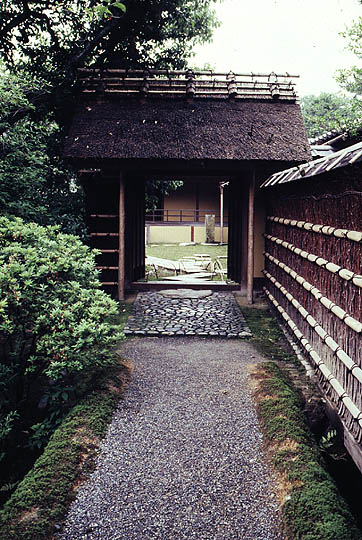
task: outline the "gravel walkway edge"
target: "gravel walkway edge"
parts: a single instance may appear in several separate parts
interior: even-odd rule
[[[262,438],[248,381],[249,368],[255,363],[264,360],[249,343],[236,340],[196,338],[139,338],[128,340],[122,345],[121,354],[134,363],[135,369],[133,380],[113,419],[95,470],[88,482],[80,488],[77,499],[71,508],[64,530],[58,539],[118,540],[179,539],[216,540],[236,539],[251,540],[276,540],[280,538],[278,527],[278,508],[272,474],[262,456]]]

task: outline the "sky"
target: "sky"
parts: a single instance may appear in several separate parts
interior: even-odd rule
[[[196,56],[191,63],[201,68],[207,63],[220,72],[250,73],[287,73],[301,76],[297,81],[297,91],[300,96],[311,94],[318,95],[322,92],[338,92],[340,88],[333,78],[336,70],[358,64],[358,59],[354,54],[346,50],[347,40],[338,34],[362,15],[362,4],[357,0],[226,0],[214,6],[222,26],[215,30],[213,43],[195,47]]]

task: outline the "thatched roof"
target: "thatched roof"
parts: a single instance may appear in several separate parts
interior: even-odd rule
[[[294,88],[290,81],[280,80],[275,76],[264,81],[257,75],[247,81],[232,75],[212,79],[185,73],[177,78],[174,73],[168,77],[157,75],[140,77],[138,72],[118,74],[118,79],[113,72],[105,77],[103,73],[83,73],[80,101],[74,115],[65,145],[64,157],[79,162],[85,160],[123,160],[136,159],[159,160],[266,160],[290,162],[301,162],[310,158],[310,151],[299,106],[296,102]]]

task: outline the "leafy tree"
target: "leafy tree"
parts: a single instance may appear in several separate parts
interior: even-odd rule
[[[183,181],[179,180],[161,181],[163,180],[146,180],[146,212],[159,208],[161,208],[161,204],[164,197],[168,195],[171,192],[176,190],[183,185]]]
[[[0,213],[4,215],[14,215],[43,224],[61,223],[64,231],[85,235],[85,229],[82,218],[83,199],[81,191],[74,181],[74,175],[64,164],[59,156],[60,130],[51,113],[39,115],[34,104],[30,103],[25,93],[31,91],[35,92],[39,89],[28,79],[13,75],[1,68],[0,75]],[[23,110],[27,110],[27,114],[23,116]]]
[[[349,92],[358,96],[362,96],[362,66],[354,66],[348,69],[339,70],[337,76],[337,81],[341,86],[343,88]],[[353,23],[351,27],[341,34],[348,42],[347,48],[357,56],[358,60],[362,60],[362,17],[359,17],[359,19]]]
[[[311,95],[306,96],[301,99],[301,106],[304,122],[308,137],[315,137],[325,132],[336,128],[342,130],[346,129],[354,120],[354,102],[352,98],[345,97],[340,95],[323,92],[319,96]]]
[[[211,5],[215,0],[135,0],[122,2],[107,0],[99,3],[87,0],[78,0],[70,3],[65,0],[54,2],[47,0],[24,0],[15,3],[11,0],[3,0],[0,5],[0,54],[7,67],[13,72],[28,73],[37,81],[38,89],[30,88],[26,95],[30,102],[45,110],[45,105],[57,114],[56,119],[61,124],[67,121],[72,102],[72,88],[77,68],[85,66],[133,68],[183,68],[190,57],[195,44],[210,41],[213,29],[219,25]],[[28,109],[23,108],[21,115],[27,114]]]
[[[9,66],[18,65],[25,66],[39,77],[51,81],[63,80],[64,75],[71,78],[76,68],[86,64],[107,65],[130,68],[135,67],[183,67],[187,59],[191,56],[194,45],[211,39],[212,31],[217,25],[215,14],[209,5],[216,0],[153,0],[146,2],[142,0],[125,1],[125,5],[119,2],[96,5],[88,0],[80,0],[70,3],[65,0],[54,2],[47,0],[25,0],[15,3],[11,0],[4,0],[0,9],[0,48]]]
[[[362,98],[362,69],[361,65],[355,65],[348,69],[338,70],[336,79],[342,88],[348,92],[354,95],[353,103],[352,118],[349,124],[349,130],[353,135],[361,132]],[[341,34],[348,42],[347,48],[355,54],[360,64],[362,57],[362,17],[359,17],[352,25],[351,27]]]

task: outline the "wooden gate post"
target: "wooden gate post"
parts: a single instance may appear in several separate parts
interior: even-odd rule
[[[220,245],[224,244],[223,243],[223,236],[224,218],[224,193],[223,191],[225,183],[223,182],[219,182],[220,196]]]
[[[118,300],[124,300],[125,298],[124,287],[125,289],[125,184],[124,179],[121,172],[120,174],[119,187],[119,246],[118,269]]]
[[[248,208],[248,249],[247,272],[247,304],[253,304],[253,292],[254,270],[254,234],[255,230],[254,225],[254,210],[255,188],[255,171],[253,170],[249,185]]]

